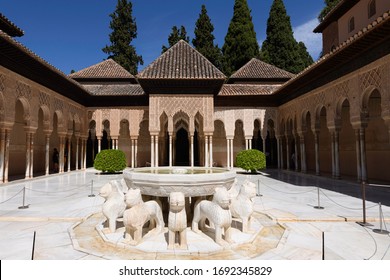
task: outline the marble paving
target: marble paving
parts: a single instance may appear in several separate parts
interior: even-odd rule
[[[238,174],[239,181],[249,179],[258,185],[258,195],[255,199],[255,213],[253,219],[254,234],[244,235],[235,227],[233,237],[235,243],[221,247],[212,241],[212,229],[207,234],[199,235],[188,229],[189,250],[166,250],[167,234],[144,236],[145,242],[136,246],[123,244],[123,229],[119,228],[116,233],[108,235],[103,234],[100,229],[104,218],[100,213],[103,200],[98,194],[98,190],[107,182],[114,179],[120,179],[122,175],[100,175],[93,169],[12,182],[0,185],[0,260],[27,260],[31,259],[58,260],[137,259],[253,259],[276,260],[321,260],[323,253],[326,260],[346,260],[390,260],[390,235],[374,233],[373,229],[390,230],[390,207],[382,206],[383,219],[379,218],[379,207],[377,203],[366,201],[366,221],[369,225],[361,226],[363,209],[361,199],[304,184],[296,185],[272,179],[267,174],[250,176]],[[35,249],[32,257],[34,233],[35,232]],[[315,209],[319,205],[324,209]]]

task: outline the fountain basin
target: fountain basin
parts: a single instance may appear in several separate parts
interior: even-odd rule
[[[161,197],[168,197],[171,192],[182,192],[187,197],[193,197],[213,195],[216,187],[224,187],[230,189],[236,177],[236,172],[228,169],[220,168],[188,167],[147,167],[145,168],[126,169],[123,173],[124,178],[129,188],[140,188],[142,195],[147,195]]]

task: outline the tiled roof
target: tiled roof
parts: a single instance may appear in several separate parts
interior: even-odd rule
[[[251,60],[233,74],[230,78],[239,79],[288,79],[294,77],[294,74],[286,71],[255,58],[252,58]]]
[[[271,95],[274,91],[280,87],[281,86],[273,85],[263,85],[243,84],[224,84],[218,96],[245,96],[252,95],[250,96],[257,95]]]
[[[93,95],[98,96],[137,96],[144,95],[144,92],[141,86],[136,84],[101,84],[97,85],[83,85],[83,87]]]
[[[0,14],[0,30],[4,31],[4,32],[13,37],[20,37],[24,35],[24,31],[22,30],[18,27],[6,17],[1,13]]]
[[[108,79],[112,78],[116,79],[125,78],[130,79],[134,79],[134,76],[131,74],[124,68],[112,59],[108,59],[99,63],[71,74],[70,73],[69,77],[77,79]]]
[[[147,67],[137,75],[138,78],[143,79],[224,79],[227,77],[201,54],[183,40],[181,40],[164,53]]]

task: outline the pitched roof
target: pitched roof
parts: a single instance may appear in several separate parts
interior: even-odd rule
[[[295,75],[289,72],[267,63],[253,57],[251,60],[233,74],[230,78],[235,79],[289,79],[295,76]]]
[[[181,40],[169,49],[147,67],[137,75],[137,78],[142,79],[224,79],[227,77],[201,54],[183,40]]]
[[[4,31],[6,33],[10,36],[15,37],[20,37],[24,35],[24,31],[22,30],[18,27],[6,17],[1,13],[0,14],[0,30]]]
[[[108,59],[96,64],[91,66],[74,73],[70,74],[69,77],[76,79],[134,79],[134,76],[130,73],[124,68],[112,59]]]
[[[252,95],[250,96],[257,95],[270,95],[281,86],[277,85],[265,85],[243,84],[224,84],[221,90],[218,95],[219,96],[245,96]]]
[[[144,95],[144,92],[141,86],[137,84],[96,84],[92,85],[83,85],[84,88],[93,95],[96,96],[137,96]]]

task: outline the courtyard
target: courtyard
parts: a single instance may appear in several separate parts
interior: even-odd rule
[[[260,175],[247,175],[237,168],[237,179],[241,182],[247,179],[256,184],[258,196],[254,200],[255,211],[252,222],[255,233],[246,243],[237,242],[228,246],[221,247],[207,237],[200,243],[194,231],[188,230],[189,250],[166,250],[164,237],[157,239],[144,237],[144,242],[136,246],[120,246],[103,238],[98,229],[104,217],[101,213],[101,208],[104,201],[98,194],[101,187],[109,181],[121,179],[123,175],[100,175],[93,167],[83,171],[75,171],[7,183],[0,188],[0,260],[73,260],[143,259],[147,260],[162,259],[170,260],[211,259],[217,260],[230,259],[295,260],[390,260],[390,235],[386,233],[390,219],[389,201],[378,201],[388,197],[389,188],[377,185],[367,186],[366,217],[366,226],[357,223],[363,221],[362,200],[359,196],[359,185],[352,182],[322,178],[277,170],[266,170]],[[381,194],[371,198],[370,193]]]

